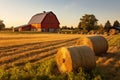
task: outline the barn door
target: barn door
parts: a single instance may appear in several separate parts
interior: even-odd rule
[[[49,32],[54,32],[54,28],[49,28]]]

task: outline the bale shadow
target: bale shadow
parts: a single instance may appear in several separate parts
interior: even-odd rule
[[[113,52],[114,51],[110,52],[110,51],[105,54],[98,56],[96,56],[96,65],[97,63],[96,68],[97,68],[101,71],[102,75],[105,80],[120,80],[119,75],[120,77],[120,53],[119,48],[117,51]]]

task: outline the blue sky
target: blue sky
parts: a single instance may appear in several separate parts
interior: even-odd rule
[[[4,20],[4,22],[6,25],[6,27],[17,26],[27,24],[31,17],[36,14],[45,11],[53,11],[55,13],[59,20],[61,25],[59,26],[65,26],[63,25],[70,26],[74,26],[74,27],[78,25],[79,21],[80,18],[85,14],[94,14],[99,21],[98,22],[100,25],[102,22],[103,26],[105,22],[106,23],[107,20],[111,20],[110,21],[112,25],[115,20],[116,20],[120,21],[120,0],[0,0],[0,19]]]

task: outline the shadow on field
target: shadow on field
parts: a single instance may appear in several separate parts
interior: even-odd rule
[[[106,54],[102,56],[97,56],[97,60],[96,61],[97,67],[101,72],[102,75],[105,80],[120,80],[120,51],[119,50],[120,48],[115,47],[110,50],[111,49],[109,49],[107,54]]]

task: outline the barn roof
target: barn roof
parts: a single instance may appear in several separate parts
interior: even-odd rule
[[[53,12],[49,11],[51,12],[46,12],[44,11],[43,13],[39,13],[33,16],[29,22],[28,23],[28,24],[41,23],[42,23],[42,22],[46,16],[48,14]]]
[[[18,30],[20,28],[29,27],[30,29],[31,25],[29,24],[24,24],[26,25],[21,25],[14,28],[16,30]]]
[[[16,29],[19,28],[26,26],[29,26],[29,24],[24,24],[26,25],[22,25],[15,27]]]

